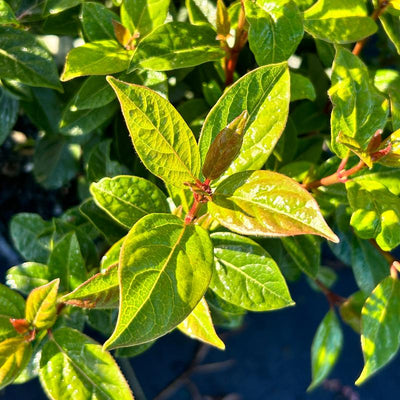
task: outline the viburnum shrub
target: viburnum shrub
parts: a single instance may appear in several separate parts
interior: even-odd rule
[[[312,368],[311,390],[322,383],[337,361],[342,345],[342,323],[350,325],[360,335],[365,364],[356,384],[361,384],[393,358],[400,345],[400,264],[390,252],[400,244],[400,2],[396,0],[247,0],[224,4],[222,0],[123,0],[101,2],[52,0],[44,1],[0,0],[0,142],[14,143],[15,133],[8,135],[16,122],[37,127],[34,137],[33,175],[45,189],[59,189],[75,179],[81,204],[48,221],[33,213],[15,214],[10,225],[11,240],[26,262],[9,269],[0,291],[0,387],[38,377],[46,394],[53,399],[133,399],[133,395],[109,350],[118,358],[134,357],[149,348],[156,340],[174,329],[223,350],[225,346],[213,327],[238,328],[246,312],[270,311],[294,305],[286,283],[307,274],[310,284],[327,297],[327,312],[318,328],[311,348]],[[338,259],[352,268],[359,290],[346,299],[330,290],[336,272],[320,265],[321,246],[328,246]],[[103,346],[82,333],[86,325],[106,336]],[[33,145],[31,139],[14,146],[14,152]],[[63,69],[59,80],[57,66]]]

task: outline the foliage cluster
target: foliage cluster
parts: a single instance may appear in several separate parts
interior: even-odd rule
[[[286,282],[307,275],[310,285],[327,297],[327,313],[317,330],[312,346],[312,389],[320,385],[334,367],[342,348],[342,323],[348,324],[360,335],[365,364],[356,384],[361,384],[393,358],[400,346],[400,299],[399,264],[391,253],[400,245],[400,4],[399,0],[245,0],[224,4],[223,0],[116,0],[101,2],[77,0],[0,0],[0,143],[14,141],[11,132],[17,118],[28,118],[39,132],[34,144],[33,175],[45,189],[57,189],[77,180],[81,204],[48,221],[31,212],[14,215],[9,232],[16,249],[26,261],[7,270],[6,285],[0,285],[0,387],[27,381],[37,376],[50,399],[132,399],[132,393],[113,358],[134,357],[149,348],[159,338],[177,328],[186,335],[221,349],[225,347],[213,326],[231,329],[239,327],[246,313],[281,309],[294,304]],[[335,271],[321,265],[321,246],[328,246],[337,258],[352,269],[359,290],[345,299],[330,290],[336,278]],[[87,325],[108,337],[103,346],[82,333]],[[15,144],[15,152],[33,142]]]

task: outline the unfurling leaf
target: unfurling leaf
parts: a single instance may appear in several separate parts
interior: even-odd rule
[[[219,39],[222,40],[226,39],[230,33],[230,19],[229,14],[223,0],[217,0],[217,11],[216,22],[217,34]]]
[[[194,225],[185,225],[181,219],[173,215],[165,214],[150,214],[137,222],[126,237],[121,250],[119,271],[120,287],[120,306],[118,320],[113,334],[105,344],[105,348],[115,348],[141,344],[155,339],[169,332],[185,319],[192,311],[203,296],[211,278],[213,258],[212,251],[212,245],[207,232],[201,227]]]
[[[278,236],[290,236],[304,234],[316,234],[338,243],[338,238],[325,222],[317,204],[312,195],[291,178],[274,172],[262,170],[256,171],[239,172],[224,180],[217,188],[213,196],[213,201],[208,203],[209,212],[219,223],[235,232],[247,235]]]
[[[202,173],[205,178],[211,180],[215,180],[221,176],[235,159],[239,153],[243,142],[243,135],[248,116],[248,112],[245,110],[225,127],[216,137],[212,143],[207,153],[202,170]]]
[[[113,27],[114,29],[114,33],[118,41],[121,45],[127,49],[132,50],[133,50],[133,47],[130,47],[133,37],[132,39],[132,34],[129,30],[129,29],[125,27],[120,23],[118,21],[112,20]]]
[[[380,148],[381,150],[387,149],[389,150],[388,154],[378,160],[379,163],[390,167],[394,167],[399,168],[400,166],[400,129],[391,134],[382,144]]]

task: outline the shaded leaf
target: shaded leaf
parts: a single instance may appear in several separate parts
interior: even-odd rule
[[[366,298],[365,294],[360,290],[349,297],[345,302],[340,305],[340,315],[343,321],[349,325],[356,332],[360,334],[361,330],[361,316],[362,308],[365,302]]]
[[[12,129],[16,121],[19,107],[19,103],[17,99],[4,89],[0,86],[0,146],[5,141]],[[1,17],[1,2],[0,4],[0,19]]]
[[[19,319],[24,318],[25,312],[25,301],[22,296],[18,293],[1,284],[0,285],[0,339],[1,341],[7,338],[18,335],[13,326],[10,322],[10,318]]]
[[[316,99],[316,94],[314,86],[309,78],[297,73],[290,71],[291,88],[291,92],[290,99],[291,102],[299,100],[306,99],[313,101]]]

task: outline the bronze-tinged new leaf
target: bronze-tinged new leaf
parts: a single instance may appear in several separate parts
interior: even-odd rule
[[[213,201],[208,203],[209,212],[220,224],[233,231],[241,234],[277,237],[278,236],[291,236],[303,234],[315,234],[336,242],[340,241],[326,223],[314,198],[305,189],[292,179],[284,175],[269,171],[261,170],[259,171],[248,171],[236,173],[223,181],[217,188],[213,196]]]
[[[113,27],[114,29],[114,33],[118,41],[122,46],[126,48],[130,44],[132,39],[132,35],[130,31],[120,23],[118,21],[112,20]]]
[[[225,127],[216,137],[212,143],[207,153],[202,171],[203,175],[206,179],[213,180],[219,178],[224,173],[239,154],[243,142],[244,130],[248,116],[247,110],[245,110]]]

